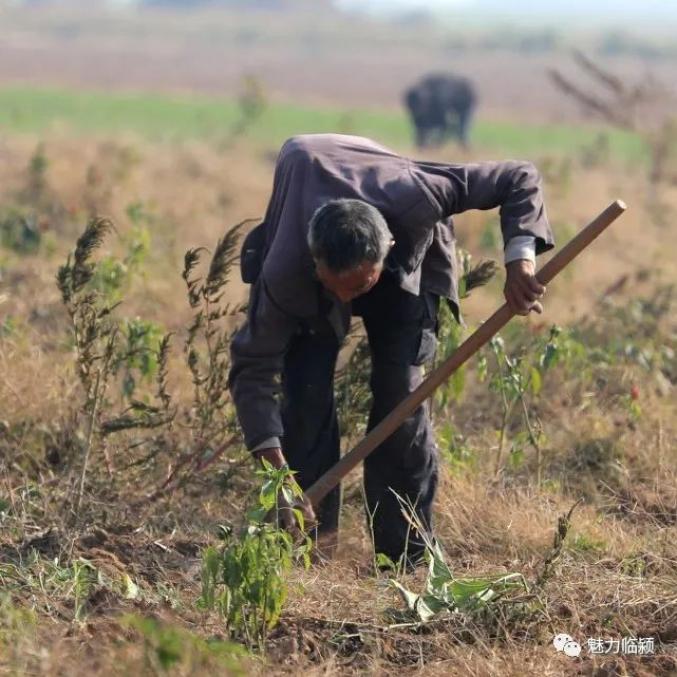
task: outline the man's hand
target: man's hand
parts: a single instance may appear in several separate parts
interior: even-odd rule
[[[317,519],[312,505],[305,495],[296,498],[291,505],[285,500],[282,492],[280,492],[279,499],[279,516],[282,527],[286,530],[292,533],[298,529],[297,520],[292,510],[296,509],[300,510],[304,520],[304,530],[307,531],[317,524]],[[286,460],[279,446],[267,449],[263,449],[256,453],[259,459],[264,459],[278,469],[286,465]]]
[[[280,491],[278,511],[279,509],[279,519],[282,527],[293,535],[299,531],[301,526],[298,522],[297,517],[293,511],[298,509],[303,517],[303,532],[307,532],[317,525],[317,519],[311,503],[304,494],[300,497],[295,498],[293,503],[289,504],[284,497],[284,493]]]
[[[506,280],[504,290],[504,295],[510,309],[518,315],[528,315],[531,310],[542,314],[542,306],[539,300],[547,289],[535,278],[535,265],[532,261],[525,259],[510,261],[506,266]]]

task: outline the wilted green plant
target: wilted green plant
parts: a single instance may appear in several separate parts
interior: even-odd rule
[[[210,547],[203,552],[202,575],[202,594],[197,604],[204,609],[218,608],[232,636],[246,642],[248,646],[263,649],[267,633],[278,622],[287,594],[286,578],[295,561],[301,561],[307,568],[312,543],[304,530],[303,516],[299,510],[293,509],[299,528],[299,537],[296,541],[290,533],[275,526],[279,511],[303,495],[287,466],[277,469],[264,461],[264,468],[256,472],[263,480],[256,507],[248,512],[244,529],[237,536],[231,527],[222,528],[224,543],[220,548]],[[272,517],[273,523],[267,522]]]
[[[529,593],[528,585],[523,575],[518,573],[470,578],[456,578],[448,564],[439,542],[432,539],[420,522],[412,506],[400,499],[402,511],[426,544],[425,557],[428,564],[428,571],[423,591],[419,593],[412,592],[394,578],[389,581],[400,593],[413,619],[422,622],[426,622],[441,615],[461,612],[472,613],[481,610],[489,610],[499,604],[509,601],[514,593]]]

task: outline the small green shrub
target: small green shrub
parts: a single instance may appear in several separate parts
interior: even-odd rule
[[[295,562],[300,560],[306,567],[310,565],[309,555],[312,543],[304,531],[303,517],[300,511],[294,510],[300,529],[300,541],[295,541],[290,533],[264,521],[267,515],[277,516],[281,506],[281,498],[287,506],[303,494],[286,466],[279,470],[266,463],[263,470],[257,472],[264,479],[257,504],[247,515],[246,525],[238,536],[230,526],[222,529],[224,543],[220,548],[208,547],[203,554],[202,579],[202,594],[197,604],[204,609],[218,608],[232,637],[263,649],[267,633],[278,622],[287,594],[286,578]]]

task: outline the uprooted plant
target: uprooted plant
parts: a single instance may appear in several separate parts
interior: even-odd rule
[[[403,598],[409,612],[410,620],[424,623],[442,615],[457,613],[466,613],[471,614],[478,611],[489,611],[501,603],[515,602],[515,593],[520,594],[519,601],[524,601],[522,596],[529,593],[529,587],[523,575],[516,573],[470,578],[456,578],[448,564],[439,541],[433,539],[420,521],[412,504],[397,495],[403,515],[409,522],[410,526],[422,539],[425,545],[424,557],[429,566],[423,591],[419,593],[412,592],[396,579],[389,580]]]
[[[414,624],[423,623],[453,614],[463,614],[477,619],[495,617],[500,609],[504,610],[509,607],[527,609],[531,603],[532,610],[536,611],[542,606],[536,593],[554,576],[554,565],[562,554],[564,543],[570,528],[572,514],[581,501],[576,502],[567,513],[559,517],[552,548],[544,558],[540,571],[531,586],[522,573],[514,573],[457,578],[448,563],[439,540],[433,539],[421,523],[411,503],[397,496],[403,514],[409,522],[411,528],[419,534],[425,545],[425,559],[428,569],[423,590],[419,593],[409,590],[398,579],[390,579],[390,583],[400,594],[407,607],[406,619]]]

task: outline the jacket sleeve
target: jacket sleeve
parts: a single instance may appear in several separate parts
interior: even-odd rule
[[[430,163],[417,163],[422,171],[424,185],[438,210],[441,219],[471,209],[485,210],[500,207],[500,219],[504,245],[517,236],[530,236],[535,238],[536,253],[539,254],[554,247],[554,239],[545,210],[540,174],[534,165],[528,162],[510,160],[503,162],[487,162],[453,165]]]
[[[280,384],[284,355],[291,339],[297,328],[297,320],[283,313],[274,303],[265,289],[265,280],[261,277],[251,289],[247,320],[234,335],[230,345],[231,363],[228,383],[247,448],[251,450],[265,440],[283,435],[279,404]]]

